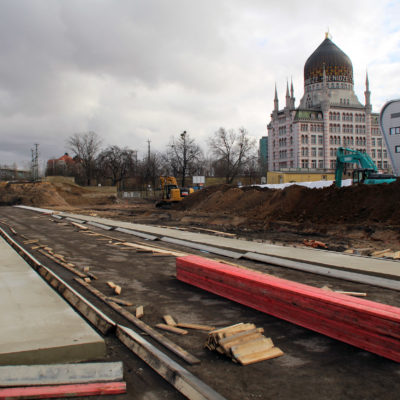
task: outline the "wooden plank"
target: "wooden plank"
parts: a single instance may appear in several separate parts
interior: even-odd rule
[[[190,400],[227,400],[191,373],[155,347],[141,336],[130,329],[118,325],[116,333],[119,340],[152,368],[172,385],[181,393]]]
[[[136,306],[135,313],[136,318],[142,318],[144,314],[144,309],[142,305],[137,307]]]
[[[396,361],[400,362],[400,309],[395,307],[337,293],[330,292],[306,285],[266,275],[256,271],[243,269],[215,262],[211,260],[196,256],[177,258],[177,275],[178,279],[258,310],[326,335]]]
[[[274,345],[271,339],[263,336],[262,337],[251,340],[231,347],[230,351],[233,357],[237,358],[243,356],[254,353],[268,350],[274,347]]]
[[[107,281],[106,283],[110,288],[114,289],[116,286],[116,284],[111,281]]]
[[[356,292],[348,291],[334,290],[335,293],[338,293],[353,296],[362,297],[366,297],[367,295],[367,293],[363,292]]]
[[[68,384],[87,383],[115,381],[122,381],[123,377],[123,367],[122,362],[99,362],[97,363],[81,363],[61,364],[39,365],[24,365],[0,366],[0,387],[12,387],[38,385],[53,385]]]
[[[175,354],[180,357],[188,363],[192,365],[200,363],[200,360],[179,346],[145,323],[114,302],[107,300],[107,296],[106,296],[98,290],[89,284],[85,283],[82,279],[74,278],[76,282],[80,283],[82,285],[93,294],[112,308],[121,315],[155,340],[161,344]]]
[[[234,346],[258,338],[262,338],[263,328],[257,328],[255,329],[250,331],[244,332],[239,333],[239,334],[228,337],[219,341],[219,345],[223,348],[225,352],[227,352]]]
[[[176,324],[176,322],[171,315],[164,315],[163,318],[166,324],[170,326],[175,326]]]
[[[247,365],[258,362],[278,357],[283,355],[284,354],[279,348],[275,347],[272,348],[268,350],[250,354],[245,356],[242,356],[236,359],[243,365]]]
[[[30,244],[37,243],[39,242],[39,239],[28,239],[30,240],[26,240],[22,243],[26,244]]]
[[[114,293],[118,295],[120,295],[122,290],[122,289],[119,285],[115,285],[114,289]]]
[[[74,274],[82,278],[86,278],[86,274],[82,273],[83,272],[78,271],[72,267],[70,267],[67,263],[63,262],[47,252],[41,249],[37,250],[42,254],[56,263],[67,269]]]
[[[174,333],[182,335],[184,335],[188,333],[188,331],[183,329],[177,328],[174,326],[169,325],[160,323],[155,325],[157,328],[161,329]]]
[[[48,386],[38,386],[15,388],[0,389],[0,399],[5,399],[9,400],[16,399],[33,399],[56,398],[102,395],[112,395],[126,393],[126,382],[108,382],[106,383],[100,383],[78,384],[70,385]]]
[[[108,297],[107,299],[110,301],[114,302],[120,305],[127,306],[132,306],[133,304],[134,303],[115,297]]]
[[[185,256],[187,255],[187,253],[179,252],[152,246],[146,246],[130,242],[123,242],[122,244],[125,246],[132,247],[138,249],[147,250],[170,255],[178,257]]]
[[[215,329],[215,327],[211,326],[198,324],[188,323],[176,323],[175,327],[176,326],[182,328],[198,330],[207,331],[211,331]]]
[[[81,230],[87,231],[89,229],[88,227],[78,223],[70,221],[72,222],[70,222],[71,224],[72,225],[80,229]]]

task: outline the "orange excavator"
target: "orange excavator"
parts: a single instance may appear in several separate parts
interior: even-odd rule
[[[161,199],[156,203],[156,207],[162,208],[166,208],[170,207],[172,203],[176,203],[181,201],[190,194],[194,192],[193,188],[179,188],[175,177],[171,176],[161,176],[160,179],[162,195]]]

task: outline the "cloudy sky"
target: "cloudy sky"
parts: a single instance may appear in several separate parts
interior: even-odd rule
[[[151,150],[163,151],[171,138],[186,129],[206,149],[205,142],[219,127],[234,128],[245,127],[257,140],[266,133],[266,128],[273,105],[274,87],[276,82],[280,99],[283,104],[287,79],[293,79],[297,106],[303,92],[303,67],[307,58],[323,40],[328,27],[333,40],[353,61],[356,94],[363,103],[365,74],[368,69],[374,111],[379,112],[386,100],[400,97],[400,2],[396,0],[314,0],[72,0],[0,0],[0,164],[18,163],[21,168],[29,165],[32,144],[39,143],[41,163],[68,150],[66,140],[74,133],[93,131],[103,138],[104,146],[117,145],[138,150],[141,158],[147,149],[147,140],[151,140]]]

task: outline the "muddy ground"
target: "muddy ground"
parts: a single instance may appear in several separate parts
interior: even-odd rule
[[[132,222],[182,227],[188,229],[212,229],[235,234],[240,237],[301,246],[306,238],[324,242],[330,250],[343,251],[350,249],[362,249],[363,254],[389,248],[395,251],[400,251],[400,181],[391,184],[371,185],[364,185],[340,188],[332,187],[321,189],[310,189],[298,186],[292,186],[283,190],[263,189],[256,187],[239,188],[227,185],[219,185],[206,188],[191,195],[179,204],[173,205],[171,209],[156,209],[154,201],[138,200],[123,200],[108,196],[99,196],[95,198],[88,196],[85,189],[76,185],[43,183],[29,184],[0,184],[0,205],[22,204],[90,214]]]
[[[122,286],[121,298],[132,302],[135,306],[126,308],[133,312],[136,305],[143,305],[145,310],[144,321],[152,326],[162,321],[162,315],[169,314],[179,321],[221,326],[242,322],[252,322],[265,329],[265,334],[271,337],[276,345],[284,351],[284,356],[244,367],[233,363],[228,359],[203,347],[206,337],[206,332],[194,331],[184,336],[165,333],[169,338],[202,360],[200,365],[185,367],[229,400],[278,399],[286,400],[347,399],[397,399],[400,391],[400,369],[399,364],[227,300],[178,281],[175,277],[175,258],[142,253],[114,244],[122,240],[137,241],[133,237],[119,232],[106,232],[115,240],[101,236],[92,236],[63,221],[54,222],[49,216],[10,207],[0,207],[0,221],[5,222],[17,230],[16,240],[23,244],[21,234],[30,239],[37,239],[78,266],[88,266],[99,279],[92,282],[93,286],[108,295],[112,294],[106,282],[110,280]],[[126,399],[179,399],[183,397],[138,359],[112,338],[107,338],[107,360],[122,360],[124,364],[124,377],[128,385],[127,395],[107,397]],[[370,300],[400,306],[400,301],[397,292],[367,285],[353,283],[249,261],[240,261],[242,265],[288,279],[318,287],[327,285],[334,289],[366,292]],[[197,214],[188,214],[183,210],[155,210],[149,206],[146,212],[141,205],[130,204],[116,210],[108,206],[86,209],[87,213],[109,214],[143,222],[148,218],[159,224],[175,223],[174,218],[190,218]],[[105,312],[120,323],[129,326],[128,322],[119,317],[73,280],[73,275],[33,249],[34,245],[25,245],[39,260],[52,269]],[[163,244],[158,245],[185,251],[189,249]],[[93,232],[104,234],[100,229],[90,227]],[[207,256],[211,255],[190,250],[191,253]]]

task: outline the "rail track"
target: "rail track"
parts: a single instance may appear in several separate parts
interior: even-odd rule
[[[184,247],[175,243],[151,243],[143,238],[135,238],[130,234],[118,231],[106,231],[94,225],[82,230],[70,221],[15,208],[0,208],[1,233],[16,249],[52,286],[66,297],[105,336],[110,358],[124,362],[128,393],[120,398],[163,398],[167,399],[192,398],[258,399],[279,395],[281,399],[292,398],[295,390],[299,399],[336,398],[345,391],[356,399],[368,394],[380,398],[396,398],[395,391],[400,389],[398,381],[399,365],[379,357],[220,298],[179,282],[175,278],[175,253],[190,253],[216,258],[209,253]],[[241,322],[253,322],[263,327],[285,353],[284,357],[246,367],[239,367],[228,360],[203,348],[206,337],[204,332],[194,331],[182,336],[157,331],[153,328],[165,314],[172,314],[180,321],[220,326]],[[400,306],[394,291],[365,284],[344,281],[248,260],[240,260],[240,265],[320,287],[327,284],[340,289],[367,292],[370,299]],[[120,298],[133,303],[134,307],[123,307],[109,300],[113,293],[106,283],[111,280],[122,286]],[[138,304],[144,305],[145,315],[140,321],[129,317]],[[97,279],[85,284],[78,280],[90,276],[83,272],[86,266]],[[328,390],[321,376],[321,371],[335,384]],[[150,335],[154,331],[163,337],[167,346]],[[149,369],[153,362],[153,368],[160,368],[162,379]],[[217,258],[232,264],[232,260],[221,255]],[[65,267],[73,263],[76,273]],[[130,247],[122,244],[127,242],[134,244]],[[133,355],[127,347],[136,350]],[[144,326],[151,328],[146,333]],[[52,254],[44,249],[51,248]],[[54,255],[61,255],[64,261]],[[317,389],[310,391],[310,385]],[[188,359],[182,358],[185,353]]]

